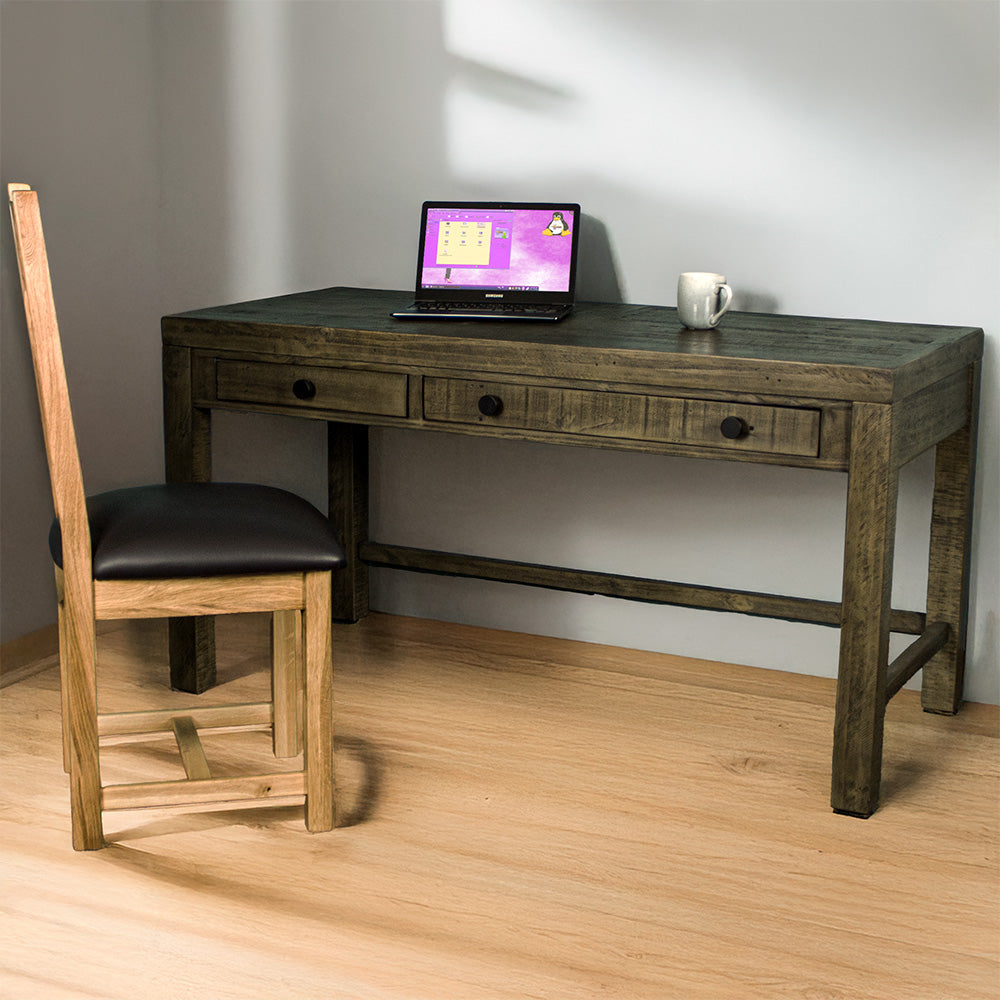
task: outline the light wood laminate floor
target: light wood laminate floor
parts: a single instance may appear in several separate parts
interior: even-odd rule
[[[903,691],[888,710],[883,805],[869,821],[833,815],[828,805],[834,686],[830,680],[375,614],[356,627],[335,627],[339,830],[308,835],[299,805],[242,811],[106,813],[107,849],[78,855],[70,847],[67,781],[60,764],[58,675],[54,666],[0,691],[0,996],[5,1000],[185,1000],[329,1000],[342,997],[393,1000],[729,1000],[995,1000],[999,995],[998,708],[969,704],[955,719],[924,715],[915,692]],[[168,691],[165,624],[126,622],[105,630],[100,638],[102,709],[199,699]],[[219,621],[220,687],[200,699],[251,700],[266,691],[266,620],[241,618]],[[171,742],[118,746],[107,752],[107,778],[181,775]],[[241,755],[265,755],[266,735],[206,737],[208,758],[222,771]]]

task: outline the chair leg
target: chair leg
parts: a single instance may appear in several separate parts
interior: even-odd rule
[[[301,750],[301,728],[299,712],[300,676],[298,664],[301,653],[298,649],[301,625],[301,612],[294,610],[273,612],[271,629],[272,661],[273,749],[275,757],[282,758],[295,757]]]
[[[60,682],[62,747],[63,757],[63,769],[69,775],[71,768],[71,751],[69,729],[69,698],[68,661],[65,612],[63,603],[61,599],[58,604],[58,633]]]
[[[304,679],[304,762],[306,793],[306,827],[313,832],[330,831],[335,824],[333,754],[333,686],[331,651],[331,572],[307,572],[304,577],[305,605],[303,616]]]
[[[75,622],[68,611],[63,614],[62,630],[65,641],[61,654],[66,709],[64,722],[69,736],[72,836],[74,850],[97,850],[104,847],[102,820],[102,799],[99,758],[96,693],[96,643],[93,622]]]

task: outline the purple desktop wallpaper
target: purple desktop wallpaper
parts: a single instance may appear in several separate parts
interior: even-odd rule
[[[531,210],[475,211],[448,209],[430,209],[428,215],[423,252],[422,288],[464,287],[568,292],[573,225],[577,224],[572,212],[562,212],[556,218],[551,210]]]

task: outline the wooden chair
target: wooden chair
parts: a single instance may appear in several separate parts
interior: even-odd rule
[[[206,483],[145,486],[86,497],[73,424],[37,195],[25,184],[10,184],[8,191],[56,516],[50,538],[58,590],[64,765],[70,776],[73,847],[80,851],[103,848],[102,810],[219,802],[264,803],[272,797],[305,796],[305,826],[315,832],[334,828],[330,585],[332,571],[344,564],[344,554],[327,518],[304,500],[284,491],[255,485]],[[96,621],[105,619],[179,617],[262,611],[274,613],[272,701],[259,704],[192,708],[174,717],[166,710],[98,715],[96,684]],[[99,747],[102,738],[131,733],[162,734],[174,732],[187,779],[102,786]],[[213,779],[198,736],[198,728],[258,728],[272,727],[274,757],[303,756],[301,770]],[[303,671],[296,664],[296,645],[302,650]]]

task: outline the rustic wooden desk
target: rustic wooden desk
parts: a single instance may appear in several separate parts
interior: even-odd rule
[[[832,806],[838,812],[868,817],[878,806],[886,702],[921,668],[925,710],[953,714],[961,702],[967,612],[976,421],[983,332],[977,329],[732,313],[715,332],[684,331],[673,308],[583,303],[561,324],[398,321],[388,315],[408,293],[334,288],[188,312],[162,319],[167,477],[172,481],[211,479],[211,410],[228,409],[272,412],[328,421],[329,510],[350,555],[349,569],[335,578],[335,617],[353,622],[368,611],[367,572],[372,565],[490,579],[841,627],[832,770]],[[390,426],[846,472],[849,477],[842,599],[840,603],[705,587],[394,546],[367,538],[369,426]],[[937,446],[926,611],[892,610],[890,602],[898,470],[915,456]],[[214,683],[214,642],[210,618],[171,622],[171,665],[173,686],[199,692]],[[889,632],[918,636],[904,653],[888,663]]]

